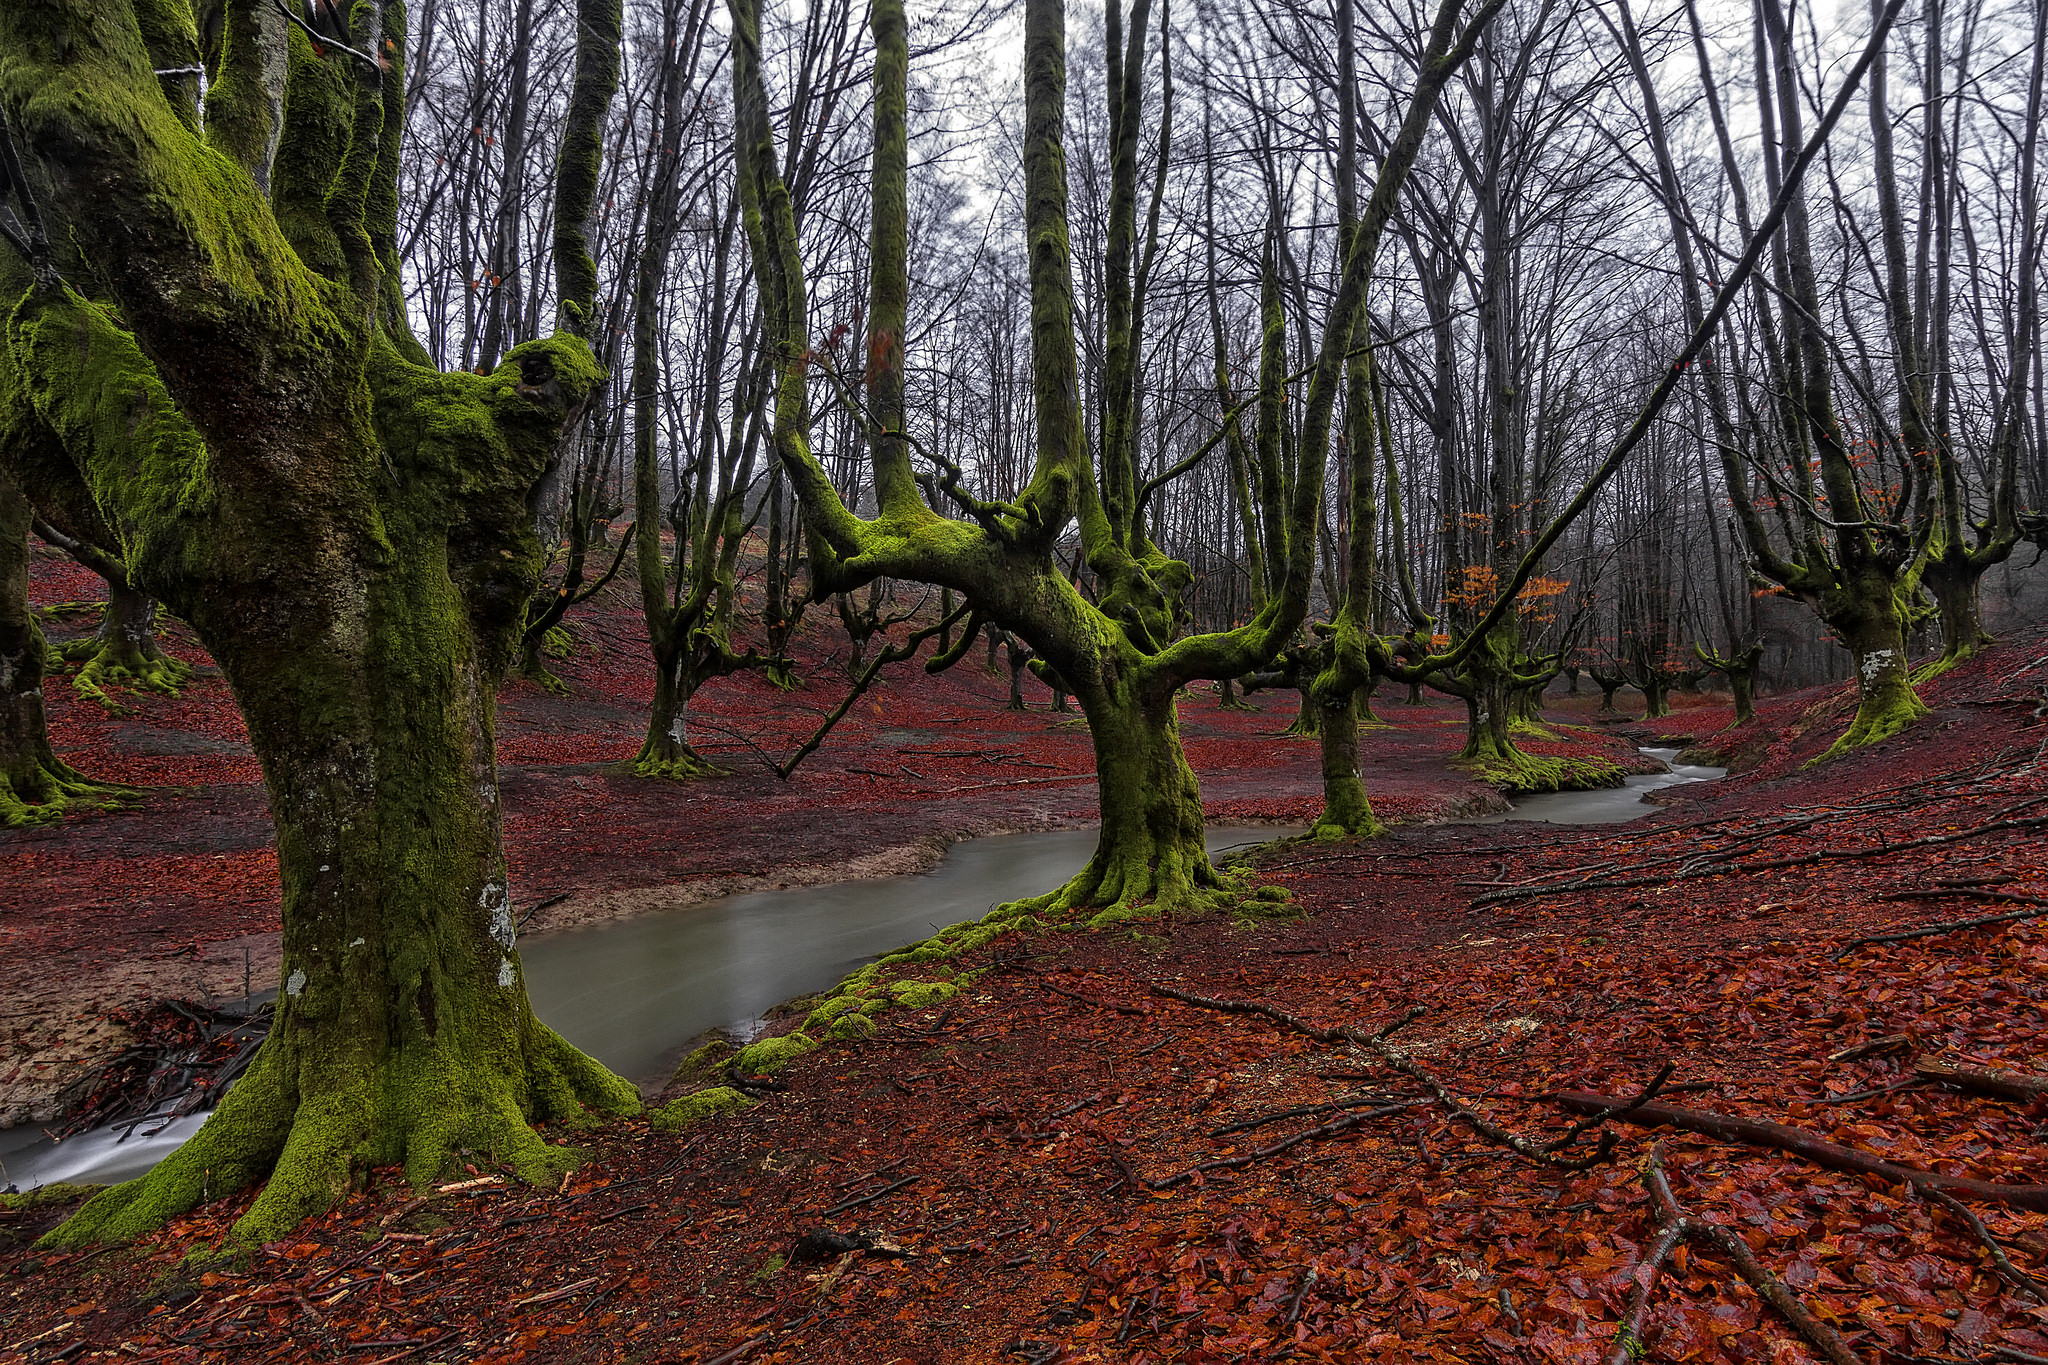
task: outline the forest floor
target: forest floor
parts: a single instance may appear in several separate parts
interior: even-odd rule
[[[527,937],[742,891],[919,872],[960,837],[1094,824],[1097,800],[1088,730],[1078,714],[1052,713],[1048,689],[1027,677],[1028,711],[1008,711],[1009,672],[988,673],[982,648],[936,679],[911,662],[893,666],[787,782],[773,770],[846,694],[849,646],[836,616],[814,608],[792,646],[805,686],[785,694],[751,673],[707,684],[690,710],[694,740],[731,777],[681,785],[631,775],[654,685],[636,587],[616,585],[570,618],[577,642],[573,657],[552,662],[568,696],[517,680],[504,691],[498,726],[509,874]],[[167,622],[165,646],[199,670],[181,698],[120,694],[130,714],[113,716],[57,679],[46,689],[54,747],[86,775],[152,789],[135,804],[0,834],[0,1127],[52,1119],[83,1077],[130,1041],[129,1021],[157,998],[240,1002],[246,985],[275,986],[279,956],[279,884],[265,791],[230,689],[185,627]],[[1257,693],[1254,711],[1225,710],[1205,687],[1182,706],[1182,733],[1212,820],[1306,825],[1322,807],[1317,741],[1283,734],[1300,706],[1293,691]],[[1381,819],[1410,823],[1507,808],[1495,790],[1446,764],[1464,741],[1464,704],[1432,692],[1423,707],[1402,706],[1392,689],[1380,709],[1391,728],[1373,732],[1368,773]],[[89,633],[96,617],[63,604],[95,604],[102,581],[66,558],[39,559],[30,591],[54,641]],[[1536,752],[1628,762],[1637,758],[1627,739],[1569,728]],[[1709,724],[1726,724],[1726,703],[1689,697]]]
[[[945,1005],[885,1012],[876,1039],[799,1058],[750,1109],[673,1136],[629,1120],[595,1137],[592,1160],[555,1191],[470,1182],[421,1201],[392,1172],[245,1265],[185,1266],[186,1253],[216,1244],[250,1196],[217,1201],[134,1247],[53,1256],[27,1250],[63,1205],[0,1214],[0,1360],[797,1362],[1593,1361],[1622,1358],[1791,1362],[1822,1358],[1740,1268],[1855,1361],[2025,1361],[2048,1356],[2048,1307],[2027,1285],[2048,1270],[2048,1104],[1934,1084],[1913,1067],[2048,1072],[2048,933],[2021,919],[1872,944],[1869,936],[2046,905],[2048,633],[2036,628],[1926,688],[1932,713],[1899,738],[1815,770],[1803,768],[1847,721],[1839,695],[1776,698],[1742,741],[1754,766],[1722,782],[1673,788],[1650,818],[1617,827],[1415,826],[1366,843],[1271,846],[1258,875],[1293,892],[1291,919],[1174,918],[1113,932],[1009,934],[954,963],[968,989]],[[1566,1126],[1560,1091],[1634,1096],[1669,1062],[1658,1104],[1613,1122],[1612,1159],[1572,1171],[1503,1150],[1500,1125],[1544,1142]],[[1861,1154],[1925,1171],[2017,1186],[1946,1203],[1884,1173],[1845,1173]],[[1655,1144],[1689,1224],[1666,1258],[1642,1162]],[[819,1229],[866,1234],[867,1249],[792,1260]],[[1240,739],[1214,738],[1260,750],[1291,707],[1271,702]],[[1452,728],[1417,718],[1369,741],[1398,748]],[[1063,740],[1037,715],[1023,745],[1035,762]],[[1238,796],[1286,819],[1279,777]],[[1703,706],[1657,728],[1701,735],[1719,717]],[[1427,1076],[1488,1121],[1490,1138],[1427,1089]],[[1038,795],[1048,819],[1084,818],[1087,789],[1069,806]],[[897,751],[880,732],[893,691],[860,766]],[[945,823],[913,810],[900,828],[922,836]],[[1439,796],[1418,756],[1412,801]],[[1632,1287],[1654,1287],[1624,1340]],[[1734,1140],[1727,1118],[1777,1125]],[[1367,1036],[1420,1010],[1389,1042]]]

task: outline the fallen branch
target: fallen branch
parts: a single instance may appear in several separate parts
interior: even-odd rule
[[[2048,900],[2005,893],[1974,893],[1959,891],[1954,894],[2022,903],[2036,908],[1946,922],[1914,929],[1854,939],[1832,957],[1838,961],[1861,946],[1904,941],[1989,925],[2034,919],[2048,914]]]
[[[1674,1127],[1727,1142],[1779,1150],[1801,1156],[1827,1169],[1869,1175],[1916,1189],[1936,1189],[1961,1197],[2048,1213],[2048,1185],[2013,1185],[1945,1175],[1890,1163],[1869,1153],[1837,1144],[1801,1131],[1767,1121],[1648,1103],[1621,1116],[1622,1121],[1641,1127]],[[1559,1092],[1554,1098],[1559,1104],[1578,1112],[1597,1112],[1626,1101],[1589,1092]]]
[[[1827,863],[1886,857],[1913,849],[1950,845],[2004,830],[2037,829],[2048,825],[2048,816],[2025,819],[1995,820],[1968,830],[1857,849],[1822,848],[1802,855],[1744,862],[1715,863],[1705,866],[1690,866],[1658,876],[1590,879],[1505,891],[1471,900],[1470,909],[1556,894],[1667,885],[1680,880],[1726,876]]]
[[[1413,1006],[1391,1023],[1372,1033],[1344,1026],[1327,1029],[1260,1002],[1214,998],[1155,984],[1153,992],[1222,1012],[1258,1014],[1325,1043],[1347,1042],[1372,1053],[1381,1063],[1423,1084],[1451,1115],[1490,1140],[1534,1162],[1564,1171],[1584,1170],[1610,1159],[1616,1140],[1612,1134],[1604,1131],[1595,1152],[1583,1158],[1562,1158],[1555,1154],[1557,1147],[1574,1140],[1586,1125],[1579,1125],[1555,1145],[1540,1145],[1507,1129],[1460,1102],[1429,1073],[1388,1046],[1385,1039],[1426,1011],[1424,1006]],[[1668,1066],[1648,1090],[1631,1100],[1611,1101],[1625,1111],[1645,1103],[1669,1074]]]
[[[1326,1139],[1352,1130],[1372,1119],[1384,1117],[1428,1102],[1421,1100],[1411,1100],[1350,1114],[1343,1118],[1294,1134],[1248,1153],[1204,1162],[1162,1179],[1143,1181],[1150,1188],[1156,1190],[1169,1189],[1210,1171],[1239,1169],[1280,1154],[1303,1142]]]
[[[1971,1210],[1950,1195],[1936,1189],[1920,1188],[1917,1193],[1963,1220],[1972,1230],[1979,1242],[1992,1258],[1998,1276],[2011,1287],[2033,1297],[2037,1302],[2048,1303],[2048,1288],[2014,1265],[1980,1218]]]
[[[1042,979],[1038,982],[1045,990],[1097,1008],[1111,1010],[1124,1015],[1141,1016],[1146,1013],[1145,1009],[1097,999],[1062,987]]]
[[[2024,1101],[2031,1101],[2048,1097],[2048,1077],[2006,1070],[1979,1070],[1953,1066],[1937,1058],[1923,1055],[1915,1058],[1911,1065],[1915,1074],[1928,1081]]]
[[[1224,1125],[1208,1131],[1207,1137],[1213,1138],[1250,1130],[1290,1118],[1305,1117],[1356,1108],[1366,1104],[1384,1104],[1392,1102],[1393,1097],[1382,1095],[1342,1096],[1330,1102],[1292,1107]]]
[[[818,1216],[831,1216],[878,1200],[899,1189],[917,1182],[921,1177],[913,1175],[894,1182],[866,1195],[843,1201],[822,1211]]]
[[[1789,1287],[1759,1263],[1746,1243],[1730,1229],[1690,1217],[1677,1202],[1664,1172],[1662,1144],[1657,1142],[1643,1160],[1642,1179],[1650,1193],[1659,1234],[1638,1263],[1633,1276],[1636,1286],[1606,1365],[1630,1365],[1643,1354],[1642,1333],[1663,1268],[1681,1241],[1701,1243],[1727,1254],[1741,1276],[1760,1297],[1778,1311],[1820,1355],[1834,1365],[1862,1365],[1839,1334],[1809,1314]]]

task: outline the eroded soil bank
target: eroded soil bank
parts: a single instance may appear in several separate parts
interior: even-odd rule
[[[1843,1174],[1781,1149],[1615,1123],[1613,1160],[1568,1172],[1511,1156],[1374,1053],[1327,1034],[1422,1012],[1391,1043],[1490,1120],[1543,1141],[1564,1130],[1556,1090],[1632,1095],[1668,1061],[1669,1105],[1772,1122],[1922,1171],[2037,1188],[2048,1182],[2044,1103],[1924,1082],[1912,1064],[2048,1072],[2048,940],[2041,921],[2015,920],[1883,943],[1871,936],[2032,908],[2047,897],[2048,731],[2035,716],[2048,675],[2048,640],[2037,632],[1934,684],[1927,721],[1878,748],[1807,772],[1846,716],[1771,710],[1746,743],[1755,767],[1720,783],[1674,788],[1653,820],[1614,828],[1414,828],[1365,844],[1280,848],[1261,872],[1294,892],[1301,920],[1153,922],[1132,933],[1008,935],[953,965],[967,989],[948,1003],[881,1013],[877,1038],[803,1056],[742,1113],[675,1134],[620,1123],[561,1191],[475,1184],[418,1204],[392,1173],[250,1264],[197,1274],[179,1260],[220,1237],[248,1197],[218,1201],[136,1248],[57,1258],[21,1249],[61,1208],[12,1212],[3,1344],[33,1359],[71,1348],[186,1361],[377,1359],[576,1361],[1596,1361],[1611,1354],[1657,1219],[1639,1171],[1654,1139],[1687,1214],[1733,1231],[1757,1265],[1856,1359],[2009,1360],[2048,1354],[2048,1312],[2015,1277],[2048,1275],[2048,1198],[1967,1202],[2006,1261],[1998,1265],[1964,1216],[1883,1177]],[[1800,1362],[1818,1355],[1705,1238],[1668,1263],[1633,1337],[1650,1359]],[[801,1234],[868,1233],[872,1249],[790,1261]],[[1162,990],[1262,1006],[1319,1031],[1189,1003]]]

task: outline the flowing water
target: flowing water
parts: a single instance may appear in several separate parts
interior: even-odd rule
[[[1056,886],[1082,867],[1094,848],[1097,832],[1084,829],[973,839],[953,844],[936,867],[921,875],[747,894],[535,939],[522,949],[530,997],[539,1016],[573,1043],[625,1076],[659,1087],[687,1048],[715,1028],[746,1038],[759,1031],[761,1014],[784,1000],[829,986],[868,960],[955,923],[978,918],[996,903]],[[86,1132],[54,1145],[30,1127],[0,1132],[0,1188],[74,1181],[109,1183],[141,1174],[197,1131],[204,1114]],[[1474,823],[1525,820],[1577,824],[1621,822],[1653,813],[1642,794],[1655,788],[1719,778],[1723,769],[1674,764],[1678,750],[1644,749],[1670,767],[1665,773],[1629,777],[1621,788],[1528,797],[1507,814],[1478,818]],[[1206,832],[1211,854],[1299,832],[1271,827],[1217,826]]]
[[[1511,812],[1471,819],[1468,823],[1497,823],[1507,821],[1531,821],[1564,824],[1597,824],[1627,822],[1653,813],[1658,807],[1644,800],[1645,793],[1670,786],[1716,780],[1725,775],[1725,768],[1676,763],[1680,750],[1644,747],[1641,752],[1666,764],[1667,772],[1627,776],[1622,787],[1583,791],[1572,791],[1522,797]]]

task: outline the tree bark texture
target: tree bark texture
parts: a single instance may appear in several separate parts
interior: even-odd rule
[[[190,623],[234,689],[268,788],[283,887],[283,975],[275,1026],[248,1072],[196,1136],[144,1177],[101,1193],[47,1239],[53,1246],[137,1236],[203,1200],[266,1182],[231,1236],[245,1245],[273,1239],[340,1198],[361,1168],[400,1163],[416,1184],[436,1178],[458,1145],[540,1182],[576,1161],[530,1125],[638,1110],[636,1090],[569,1046],[532,1015],[515,944],[516,909],[506,880],[494,746],[495,696],[540,569],[528,502],[601,375],[582,339],[562,334],[516,347],[492,374],[437,373],[384,306],[397,266],[391,247],[402,78],[289,37],[283,126],[267,195],[239,150],[183,123],[162,92],[134,19],[85,0],[0,9],[0,95],[77,253],[60,280],[21,295],[6,320],[0,452],[69,525],[105,524],[130,579]],[[402,10],[358,7],[357,48],[403,52]],[[564,127],[565,156],[595,157],[598,122]],[[22,430],[48,431],[62,458],[23,461]],[[603,0],[581,0],[592,34],[608,28]]]

